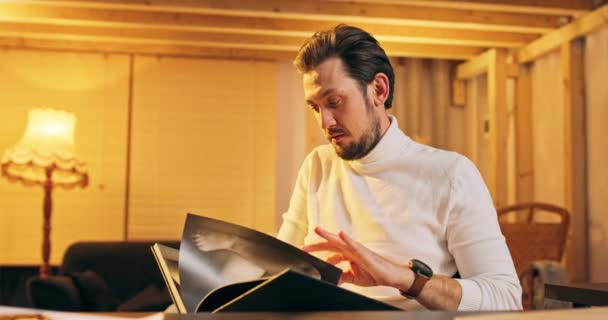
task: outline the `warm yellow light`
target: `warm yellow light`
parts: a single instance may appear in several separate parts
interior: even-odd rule
[[[76,119],[74,115],[68,112],[49,109],[34,109],[29,112],[29,119],[25,135],[15,149],[21,149],[28,152],[32,152],[43,157],[39,157],[35,160],[50,161],[53,154],[60,158],[67,159],[73,157],[74,139],[74,130]],[[46,165],[49,163],[41,163],[41,165]]]
[[[13,181],[19,181],[25,184],[42,185],[44,189],[43,216],[44,221],[43,225],[42,264],[40,268],[40,275],[44,277],[50,274],[49,262],[51,246],[50,241],[52,206],[52,192],[55,186],[70,188],[76,186],[85,187],[88,183],[88,175],[85,168],[85,163],[78,159],[74,151],[74,133],[76,118],[73,114],[63,111],[48,109],[34,109],[29,112],[29,118],[25,133],[21,140],[12,148],[7,150],[2,158],[1,165],[1,174]]]
[[[71,113],[63,111],[50,109],[34,109],[29,111],[29,118],[25,133],[21,140],[12,148],[5,153],[2,162],[3,173],[10,178],[22,180],[27,183],[42,183],[47,180],[46,170],[52,167],[53,175],[52,179],[54,184],[65,185],[86,183],[86,174],[83,162],[79,160],[74,151],[74,132],[77,118]]]

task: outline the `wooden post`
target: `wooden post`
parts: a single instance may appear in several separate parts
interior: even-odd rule
[[[579,281],[587,280],[588,271],[587,220],[587,211],[586,138],[586,108],[584,92],[585,85],[584,80],[584,41],[580,39],[562,44],[561,49],[562,85],[564,112],[565,170],[565,198],[565,206],[571,214],[571,222],[569,236],[570,241],[566,253],[566,265],[572,280]]]
[[[444,60],[433,60],[431,68],[432,72],[432,86],[436,93],[432,98],[432,107],[433,125],[432,136],[433,146],[440,148],[446,148],[447,144],[447,114],[450,102],[449,100],[450,88],[450,65],[448,61]]]
[[[494,49],[490,51],[490,59],[488,67],[487,81],[489,124],[489,168],[488,172],[487,183],[494,200],[495,206],[499,207],[507,204],[507,157],[506,153],[507,147],[507,117],[506,94],[507,66],[507,51],[503,49]]]
[[[466,103],[466,80],[453,80],[452,85],[452,105],[462,107],[464,107]]]
[[[393,106],[390,110],[393,115],[397,118],[400,129],[409,135],[410,131],[408,125],[408,109],[406,97],[407,97],[407,85],[408,83],[405,62],[403,58],[394,58],[391,62],[394,72],[395,77],[394,84]]]
[[[44,188],[43,215],[43,231],[42,254],[42,263],[39,270],[40,277],[46,277],[50,275],[50,265],[49,263],[51,251],[51,241],[50,237],[52,212],[52,194],[53,184],[52,177],[54,166],[52,165],[45,168],[46,179],[43,186]]]
[[[420,66],[419,73],[417,77],[420,90],[416,93],[419,97],[418,111],[420,122],[418,127],[419,129],[418,135],[422,140],[418,142],[422,142],[428,145],[434,146],[436,142],[433,140],[434,136],[434,126],[436,125],[434,121],[435,116],[436,104],[435,96],[440,88],[439,88],[433,84],[432,63],[431,59],[416,59],[420,61]],[[431,90],[425,89],[427,88],[434,88]]]
[[[422,97],[420,93],[423,89],[421,85],[422,76],[423,60],[417,58],[407,59],[406,67],[407,77],[407,90],[406,96],[408,116],[406,119],[408,122],[409,135],[413,137],[418,136],[418,137],[422,136],[421,127],[422,118],[421,115],[421,107]]]
[[[466,90],[465,94],[466,98],[465,114],[466,120],[466,128],[467,152],[466,156],[475,164],[479,167],[479,151],[478,142],[479,138],[478,136],[481,131],[479,128],[479,103],[478,84],[476,80],[473,78],[468,80],[465,86]]]
[[[522,64],[519,71],[519,75],[516,79],[517,84],[516,91],[515,124],[515,141],[516,159],[515,163],[516,183],[516,202],[520,203],[533,201],[534,197],[533,143],[532,128],[533,118],[532,120],[531,93],[531,72],[529,64]]]

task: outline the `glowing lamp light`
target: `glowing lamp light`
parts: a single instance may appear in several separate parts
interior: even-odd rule
[[[29,118],[25,133],[22,138],[14,147],[7,150],[4,154],[1,161],[1,173],[11,181],[21,182],[26,185],[42,185],[45,191],[44,203],[43,250],[43,262],[40,269],[40,274],[44,276],[48,275],[50,270],[49,264],[50,250],[50,226],[52,206],[52,189],[56,186],[67,188],[72,188],[77,186],[84,187],[88,186],[88,176],[85,163],[77,157],[74,151],[74,132],[77,118],[71,113],[63,111],[50,109],[34,109],[29,111]]]

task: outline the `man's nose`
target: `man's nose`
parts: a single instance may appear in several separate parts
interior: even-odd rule
[[[320,115],[321,127],[326,130],[331,127],[336,125],[336,122],[332,112],[329,110],[322,108],[320,110]]]

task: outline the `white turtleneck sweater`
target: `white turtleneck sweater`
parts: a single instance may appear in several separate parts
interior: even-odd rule
[[[421,260],[430,266],[436,274],[451,276],[458,271],[461,277],[462,295],[459,310],[490,310],[521,309],[521,289],[511,257],[500,229],[491,197],[476,167],[466,158],[456,153],[439,150],[414,142],[399,129],[395,118],[391,117],[390,127],[373,150],[360,160],[346,161],[339,158],[331,145],[319,146],[308,155],[300,170],[288,210],[284,215],[278,238],[297,246],[323,241],[314,232],[314,226],[320,226],[332,232],[344,231],[370,249],[382,255],[404,263],[414,258]],[[358,287],[347,283],[346,288],[411,309],[421,308],[414,300],[405,300],[394,287]]]

